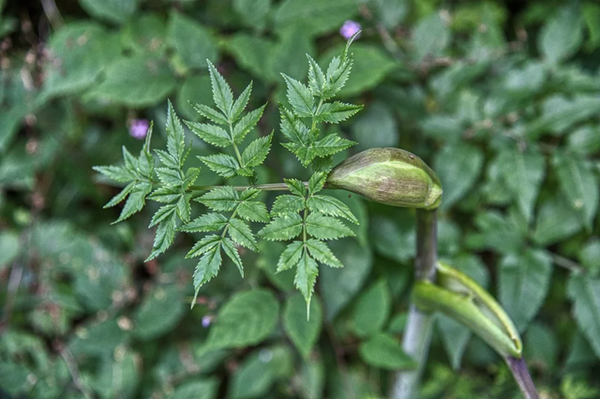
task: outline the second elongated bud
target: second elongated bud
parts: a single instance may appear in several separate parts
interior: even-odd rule
[[[442,189],[440,181],[432,170],[417,156],[409,152],[396,148],[374,148],[359,153],[347,159],[335,167],[330,173],[327,179],[327,187],[344,189],[361,195],[371,200],[391,206],[434,209],[440,205],[442,196]]]

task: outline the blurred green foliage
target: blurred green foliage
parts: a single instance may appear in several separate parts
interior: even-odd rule
[[[388,370],[413,366],[399,347],[408,303],[415,243],[413,212],[379,206],[342,193],[331,193],[347,203],[360,221],[356,236],[331,245],[344,269],[322,269],[308,322],[303,301],[294,289],[292,272],[274,273],[283,244],[262,242],[259,254],[245,253],[246,277],[242,280],[232,263],[200,291],[199,305],[189,311],[194,263],[176,249],[144,264],[152,248],[153,232],[147,229],[155,205],[121,224],[111,225],[121,211],[100,209],[119,190],[100,181],[90,167],[117,162],[124,144],[135,154],[143,145],[127,132],[134,120],[154,119],[156,148],[164,147],[167,98],[184,119],[200,120],[187,101],[211,103],[206,58],[218,66],[238,94],[253,79],[252,108],[269,102],[259,127],[249,134],[252,139],[278,129],[277,103],[285,99],[285,85],[278,72],[303,80],[307,72],[306,53],[325,64],[345,46],[338,30],[348,18],[362,23],[363,35],[353,46],[355,63],[349,83],[340,93],[344,100],[366,105],[363,113],[341,127],[341,134],[360,143],[360,149],[396,145],[418,154],[438,171],[446,192],[439,225],[440,256],[490,289],[513,318],[524,337],[525,353],[540,391],[549,398],[583,399],[600,396],[600,221],[598,217],[600,161],[600,5],[593,1],[294,0],[56,0],[0,2],[0,303],[0,388],[11,397],[62,398],[384,398],[392,380]],[[515,385],[501,359],[463,327],[440,316],[422,389],[422,398],[518,398]],[[308,178],[296,159],[278,144],[278,132],[266,164],[257,171],[260,182],[279,182],[284,177]],[[220,178],[203,167],[198,182],[217,184]],[[193,155],[210,155],[214,150],[194,140]],[[189,248],[192,239],[181,234],[175,248]]]

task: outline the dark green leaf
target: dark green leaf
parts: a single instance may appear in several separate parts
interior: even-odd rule
[[[448,208],[464,196],[475,182],[480,173],[483,162],[483,154],[474,146],[457,141],[455,145],[443,147],[434,160],[434,168],[442,184],[444,191],[444,196],[442,206]]]
[[[171,13],[168,34],[168,40],[174,47],[177,53],[182,59],[186,65],[192,68],[205,68],[207,65],[207,60],[216,60],[218,53],[212,37],[207,30],[193,19],[174,11]]]
[[[583,29],[583,22],[579,11],[579,7],[572,5],[567,5],[557,10],[554,16],[544,25],[539,36],[538,47],[551,64],[555,64],[573,55],[579,48],[582,42],[583,36],[582,27]]]
[[[513,197],[517,199],[519,208],[527,221],[531,219],[535,202],[544,176],[545,162],[543,156],[534,150],[521,151],[515,146],[501,152],[498,157],[497,163],[501,174],[507,187],[511,192]]]
[[[361,294],[354,307],[352,329],[359,337],[369,337],[379,332],[383,329],[384,325],[389,317],[391,308],[391,297],[388,286],[386,281],[382,279],[375,283]]]
[[[552,266],[549,257],[542,251],[528,249],[521,255],[508,255],[502,260],[499,278],[499,297],[502,304],[519,330],[523,331],[531,320],[537,313],[547,294],[552,270]]]
[[[574,303],[574,308],[573,313],[578,324],[594,351],[596,356],[600,358],[600,280],[591,278],[584,275],[572,275],[569,280],[567,290],[569,296]]]
[[[359,353],[362,359],[368,364],[374,367],[391,370],[406,370],[415,368],[417,366],[414,360],[403,351],[400,343],[391,336],[385,333],[380,333],[372,338],[368,341],[362,343],[359,348]]]
[[[312,348],[318,339],[322,324],[322,309],[319,300],[311,301],[310,310],[311,318],[307,320],[306,304],[303,298],[299,295],[294,295],[287,300],[285,306],[283,316],[283,326],[286,333],[300,353],[304,358],[308,358]]]
[[[580,215],[580,219],[590,231],[598,209],[599,195],[598,181],[594,175],[591,166],[582,158],[573,154],[568,154],[560,152],[556,152],[553,163],[558,175],[561,189],[572,207]]]
[[[215,323],[210,330],[205,349],[232,348],[242,348],[258,344],[267,338],[273,331],[277,325],[279,309],[278,301],[270,291],[262,289],[237,293],[221,308]]]

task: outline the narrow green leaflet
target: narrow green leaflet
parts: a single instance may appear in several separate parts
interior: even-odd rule
[[[308,233],[316,238],[326,240],[337,239],[349,236],[354,236],[355,234],[351,229],[338,220],[332,217],[322,215],[318,213],[310,213],[306,219],[306,229]]]
[[[255,127],[262,116],[265,108],[266,104],[255,110],[249,112],[236,123],[233,129],[233,135],[232,139],[235,144],[241,143],[249,132]]]
[[[244,219],[248,221],[257,222],[261,222],[265,223],[269,222],[270,218],[269,213],[264,203],[257,201],[241,201],[237,208],[237,215]]]
[[[291,239],[297,237],[302,231],[303,219],[297,214],[285,214],[274,219],[258,233],[261,237],[270,241],[282,241]]]
[[[296,288],[298,288],[303,295],[307,303],[307,312],[310,308],[311,298],[314,290],[314,286],[318,275],[318,265],[305,251],[297,265],[296,273],[294,281]]]
[[[337,101],[331,103],[324,103],[321,107],[316,117],[317,121],[331,123],[336,124],[346,120],[354,115],[360,111],[364,107],[361,105],[357,105],[344,103]]]
[[[195,291],[195,296],[197,296],[200,288],[218,274],[222,261],[219,245],[215,245],[204,253],[196,266],[193,276],[193,280]],[[195,302],[195,297],[192,303],[192,306]]]
[[[315,142],[313,148],[314,153],[316,157],[324,157],[332,155],[349,148],[357,144],[357,142],[340,137],[336,134],[329,134],[322,139]]]
[[[303,182],[300,181],[296,179],[284,179],[284,181],[292,194],[302,197],[306,196],[307,192],[307,189]]]
[[[195,200],[215,211],[232,211],[236,206],[239,200],[239,196],[233,187],[229,186],[216,188],[203,195]]]
[[[183,127],[173,108],[172,103],[168,100],[167,126],[166,124],[167,136],[167,145],[168,153],[177,161],[179,166],[182,166],[184,161],[185,147],[185,139]]]
[[[174,240],[175,235],[177,226],[177,222],[176,213],[172,212],[169,217],[160,222],[156,231],[152,252],[145,261],[145,263],[155,258],[159,255],[166,251],[172,244]]]
[[[280,272],[284,270],[288,270],[294,267],[299,261],[302,255],[304,249],[303,242],[299,241],[294,241],[287,246],[279,258],[277,266],[277,272]]]
[[[186,121],[187,126],[189,127],[191,131],[204,141],[215,146],[223,148],[232,145],[232,139],[227,131],[222,128],[218,126],[209,124]]]
[[[274,216],[278,216],[291,213],[293,214],[299,212],[305,208],[305,201],[304,197],[293,195],[279,195],[274,202],[270,213]]]
[[[308,209],[312,212],[318,212],[330,216],[341,217],[356,224],[360,223],[356,217],[351,211],[349,207],[341,201],[336,198],[329,196],[318,195],[307,198],[307,203]]]
[[[253,82],[250,83],[246,88],[235,101],[232,107],[232,120],[237,120],[246,107],[249,101],[251,94],[252,90]]]
[[[208,213],[199,217],[179,228],[180,231],[189,232],[204,232],[219,231],[223,229],[228,223],[228,219],[224,215],[217,213]]]
[[[309,86],[314,96],[318,97],[323,98],[323,93],[326,88],[326,78],[324,73],[321,68],[318,64],[310,55],[306,54],[309,63],[308,80]]]
[[[242,277],[244,277],[244,273],[242,261],[238,251],[235,247],[234,242],[228,238],[224,238],[222,241],[222,247],[225,253],[234,263],[237,267]]]
[[[344,267],[339,260],[332,252],[329,248],[326,243],[320,241],[315,239],[308,239],[306,242],[306,246],[311,256],[321,263],[325,264],[332,267],[337,268]]]
[[[188,253],[185,258],[197,257],[211,250],[215,247],[218,246],[222,239],[222,237],[217,235],[210,235],[205,237],[196,243]]]
[[[268,136],[262,137],[251,142],[242,154],[241,158],[242,160],[242,167],[255,167],[261,165],[264,161],[269,152],[273,133]]]
[[[177,211],[177,205],[175,204],[169,204],[161,207],[159,209],[153,216],[150,225],[148,226],[149,228],[153,227],[167,218]]]
[[[146,196],[150,193],[152,189],[152,185],[149,183],[137,183],[132,187],[131,191],[129,191],[127,199],[119,217],[113,224],[120,222],[128,218],[134,214],[138,212],[143,208],[145,204],[145,200]],[[118,198],[121,199],[121,196]]]
[[[300,145],[303,145],[308,142],[310,129],[297,117],[289,110],[285,106],[281,105],[280,108],[280,129],[282,134],[293,143]]]
[[[289,102],[292,106],[296,114],[301,117],[309,117],[313,116],[314,98],[309,88],[296,80],[284,74],[282,74],[287,86],[287,97]]]
[[[212,63],[207,60],[208,64],[214,101],[216,106],[222,111],[230,123],[232,122],[233,94],[228,84]]]
[[[223,125],[228,125],[227,119],[218,111],[208,106],[202,104],[192,103],[192,106],[195,111],[204,117],[215,123]]]
[[[223,154],[213,154],[215,155],[204,156],[198,157],[208,168],[222,177],[226,178],[230,178],[235,177],[240,166],[237,160],[233,157],[229,155]]]
[[[230,236],[236,243],[253,251],[258,251],[255,238],[250,228],[247,223],[239,219],[232,218],[229,222],[229,229],[228,231]]]
[[[311,196],[322,190],[326,181],[327,177],[327,174],[323,172],[315,172],[310,178],[308,184],[308,192]]]

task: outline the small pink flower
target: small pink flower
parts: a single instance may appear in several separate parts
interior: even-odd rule
[[[348,40],[349,39],[355,34],[359,31],[361,30],[361,24],[357,22],[350,20],[346,20],[340,29],[340,35],[344,37],[344,38]]]
[[[129,132],[131,136],[137,139],[141,140],[145,138],[147,134],[149,127],[149,121],[146,119],[134,119],[130,121],[129,128]]]

